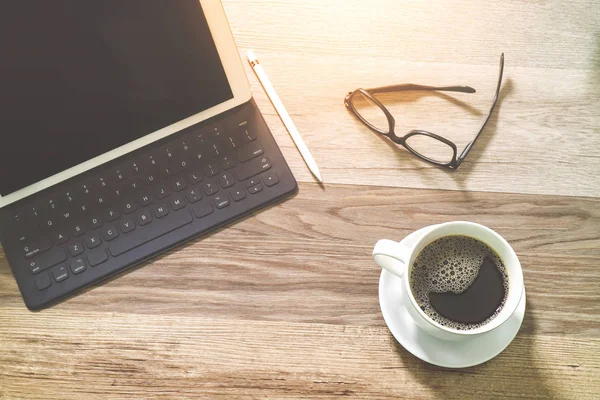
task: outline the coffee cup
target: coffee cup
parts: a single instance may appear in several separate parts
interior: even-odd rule
[[[505,239],[493,230],[482,225],[471,222],[455,221],[432,226],[410,247],[395,241],[384,239],[379,240],[374,247],[373,254],[374,259],[380,266],[398,277],[398,285],[402,285],[402,299],[410,316],[418,326],[431,335],[444,340],[461,340],[488,332],[498,328],[510,318],[516,310],[524,293],[524,285],[521,265],[514,251]],[[508,280],[508,287],[503,305],[497,314],[483,324],[472,329],[459,329],[439,323],[425,313],[418,303],[411,287],[410,277],[415,260],[424,248],[438,239],[454,235],[470,237],[484,243],[496,253],[502,260]]]

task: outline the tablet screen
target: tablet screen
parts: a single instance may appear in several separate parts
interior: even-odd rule
[[[11,1],[0,4],[0,125],[0,196],[4,196],[230,99],[233,95],[203,12],[198,0],[58,0],[54,1]]]

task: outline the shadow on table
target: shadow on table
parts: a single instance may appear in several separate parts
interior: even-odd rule
[[[479,161],[490,142],[497,132],[498,126],[498,121],[504,99],[512,93],[514,86],[511,78],[506,78],[502,86],[497,103],[493,113],[484,130],[458,170],[454,171],[448,170],[448,174],[457,184],[461,190],[466,190],[465,182],[476,167],[477,162]],[[510,149],[505,150],[510,152]]]
[[[590,76],[590,89],[594,93],[598,93],[598,88],[600,88],[600,35],[596,35],[596,42],[595,51],[591,62],[592,68]]]
[[[444,399],[529,398],[550,400],[559,398],[548,384],[540,366],[536,364],[535,345],[536,327],[531,308],[531,304],[528,299],[525,317],[520,331],[513,342],[497,357],[481,365],[462,369],[452,369],[433,366],[417,358],[407,351],[393,337],[394,349],[402,360],[409,374],[425,387],[429,389],[436,398]],[[523,327],[529,327],[530,331],[523,335]]]

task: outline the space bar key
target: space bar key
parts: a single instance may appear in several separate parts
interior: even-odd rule
[[[122,254],[181,227],[192,222],[193,218],[187,210],[172,213],[167,217],[155,220],[154,223],[140,227],[130,234],[122,236],[110,243],[109,247],[111,255],[117,256]]]

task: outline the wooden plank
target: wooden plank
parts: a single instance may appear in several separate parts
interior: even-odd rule
[[[545,2],[544,8],[537,3],[516,3],[428,2],[351,2],[314,0],[306,2],[261,1],[257,2],[225,2],[240,49],[254,48],[316,159],[327,183],[337,183],[481,191],[600,196],[600,179],[590,179],[600,171],[600,137],[596,132],[600,122],[597,110],[600,103],[600,54],[594,32],[599,28],[598,10],[590,10],[586,3]],[[485,132],[459,170],[451,172],[428,165],[365,128],[342,105],[347,92],[359,87],[371,87],[406,82],[447,85],[454,84],[474,86],[478,92],[473,95],[457,95],[450,98],[431,95],[403,97],[391,107],[397,120],[398,133],[403,134],[412,129],[425,129],[445,135],[462,148],[474,137],[489,109],[496,83],[499,54],[506,52],[505,78],[499,105]],[[296,175],[303,181],[314,181],[249,67],[247,71],[257,101]]]
[[[340,0],[291,2],[286,0],[224,0],[223,4],[239,46],[278,50],[280,60],[299,51],[305,52],[306,60],[321,55],[345,56],[355,55],[355,65],[378,59],[441,63],[455,63],[458,54],[463,64],[494,64],[487,55],[511,50],[515,55],[513,65],[523,67],[592,69],[599,58],[597,36],[600,13],[590,0],[576,0],[566,4],[558,0],[547,0],[540,2],[513,0],[509,2],[475,3],[465,0],[435,0],[425,3],[413,0],[404,1],[374,0],[369,2]],[[339,73],[344,73],[344,64],[340,64]]]
[[[0,315],[0,364],[1,368],[0,394],[11,399],[89,399],[126,398],[181,399],[205,397],[234,399],[249,398],[380,398],[384,399],[409,398],[477,399],[488,398],[515,398],[546,399],[563,398],[594,399],[600,389],[599,340],[520,334],[504,353],[485,365],[455,371],[429,366],[414,357],[398,345],[384,327],[361,327],[342,325],[290,323],[285,321],[258,322],[196,316],[148,315],[113,312],[72,311],[66,314],[54,313],[23,314],[17,310],[5,311]]]
[[[523,332],[582,338],[600,337],[600,277],[596,269],[600,263],[600,199],[492,193],[473,193],[377,187],[329,186],[323,189],[313,184],[303,184],[296,197],[203,239],[192,242],[175,251],[150,262],[144,267],[55,307],[57,314],[84,309],[93,312],[132,312],[137,314],[195,316],[264,321],[310,322],[359,326],[383,326],[377,299],[378,268],[370,256],[373,244],[380,238],[400,239],[409,233],[424,226],[451,220],[471,220],[494,228],[513,245],[523,265],[529,302],[529,313],[535,317],[535,323],[525,321]],[[6,261],[0,257],[0,310],[25,310]]]
[[[223,0],[241,51],[253,47],[319,164],[327,185],[315,186],[310,175],[251,70],[246,65],[254,95],[296,176],[302,182],[298,196],[201,240],[193,241],[127,274],[43,312],[26,311],[2,250],[0,261],[0,399],[263,398],[411,398],[482,399],[487,398],[600,399],[600,199],[599,115],[600,93],[600,9],[591,1],[514,1],[490,3],[465,1],[343,1]],[[513,245],[523,265],[528,298],[524,323],[514,342],[497,358],[481,366],[455,371],[429,366],[406,352],[391,336],[382,319],[377,298],[378,268],[369,255],[377,238],[399,239],[424,226],[451,220],[471,220],[494,228]],[[458,172],[449,172],[428,166],[369,131],[344,109],[342,99],[349,90],[403,82],[471,85],[477,94],[449,97],[413,95],[387,103],[396,116],[399,134],[413,128],[429,129],[449,137],[461,147],[472,139],[490,105],[500,52],[506,53],[505,79],[499,106],[483,136]]]
[[[2,252],[0,261],[0,393],[8,398],[190,398],[200,396],[228,398],[332,398],[343,394],[356,398],[486,398],[595,398],[599,392],[600,280],[597,270],[600,258],[600,199],[566,197],[327,185],[325,191],[316,185],[302,184],[298,196],[206,238],[174,251],[129,274],[41,313],[26,312]],[[373,243],[380,237],[399,238],[424,225],[458,219],[469,219],[494,228],[511,242],[524,265],[529,307],[520,335],[504,354],[486,365],[457,372],[430,367],[412,357],[392,340],[381,318],[377,298],[378,269],[369,256]]]

